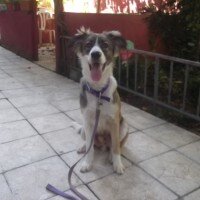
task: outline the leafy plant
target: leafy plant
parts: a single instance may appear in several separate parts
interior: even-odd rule
[[[155,41],[157,37],[161,38],[162,43],[164,44],[169,54],[175,56],[198,61],[200,60],[200,11],[199,13],[200,7],[200,0],[194,0],[190,1],[186,0],[169,0],[167,1],[163,1],[159,7],[156,7],[156,4],[152,4],[148,7],[146,7],[140,12],[146,12],[150,14],[147,18],[147,22],[149,27],[150,32],[152,33],[153,37],[152,41]],[[153,45],[152,48],[156,48]]]

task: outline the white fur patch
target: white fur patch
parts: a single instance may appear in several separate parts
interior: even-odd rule
[[[92,32],[89,27],[88,29],[83,26],[81,27],[79,28],[81,29],[77,29],[77,33],[75,34],[76,36],[81,35],[86,33],[87,34],[93,33]]]
[[[113,154],[113,157],[112,158],[114,171],[118,173],[119,174],[123,174],[124,172],[124,167],[121,160],[121,155],[119,154]]]
[[[114,31],[110,31],[109,33],[115,36],[121,36],[121,33],[119,31],[113,30]]]

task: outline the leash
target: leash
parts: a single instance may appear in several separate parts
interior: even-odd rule
[[[70,169],[68,173],[68,181],[70,188],[71,191],[79,197],[80,198],[75,197],[60,190],[56,188],[50,184],[49,183],[46,187],[47,190],[52,192],[53,193],[63,197],[70,200],[90,200],[87,198],[78,191],[72,183],[71,178],[72,178],[72,174],[75,167],[81,160],[83,158],[87,155],[91,148],[93,144],[94,139],[97,129],[99,121],[100,113],[100,105],[102,105],[101,101],[103,98],[102,99],[102,94],[100,91],[98,97],[96,112],[95,117],[95,123],[94,127],[90,144],[89,148],[87,150],[83,156],[74,164],[73,165]]]

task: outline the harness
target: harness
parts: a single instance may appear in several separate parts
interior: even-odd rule
[[[97,97],[97,104],[95,116],[95,123],[89,148],[88,148],[84,154],[75,164],[71,166],[69,171],[68,174],[68,181],[70,188],[70,190],[78,197],[75,197],[56,188],[50,184],[47,185],[46,188],[48,190],[55,194],[56,194],[65,198],[69,200],[80,200],[78,199],[85,200],[90,200],[87,198],[78,191],[72,183],[71,180],[72,174],[75,167],[80,161],[83,158],[87,155],[91,148],[94,140],[98,125],[99,121],[100,113],[100,107],[102,104],[102,100],[109,102],[110,102],[111,99],[108,97],[103,95],[103,94],[108,88],[110,83],[110,79],[108,79],[108,81],[106,85],[100,90],[96,90],[94,89],[86,82],[82,84],[82,89],[85,90],[96,97]]]
[[[110,84],[110,80],[109,78],[105,86],[100,90],[96,90],[91,87],[88,82],[84,82],[82,86],[83,90],[85,90],[94,96],[98,98],[96,99],[102,100],[106,100],[104,101],[110,102],[111,98],[103,95],[103,94],[108,88]]]

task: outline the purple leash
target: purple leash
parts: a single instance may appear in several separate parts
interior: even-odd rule
[[[100,114],[100,108],[101,102],[100,102],[102,98],[101,97],[101,92],[98,97],[97,108],[96,107],[95,123],[94,127],[90,144],[89,148],[87,150],[83,156],[71,167],[70,168],[68,175],[68,181],[70,188],[71,191],[79,197],[79,198],[73,196],[62,191],[61,191],[53,186],[49,184],[45,188],[53,193],[63,197],[70,200],[90,200],[87,198],[79,192],[78,191],[72,183],[71,180],[72,174],[75,167],[80,161],[81,159],[85,157],[90,150],[93,144],[94,138],[97,130]]]

